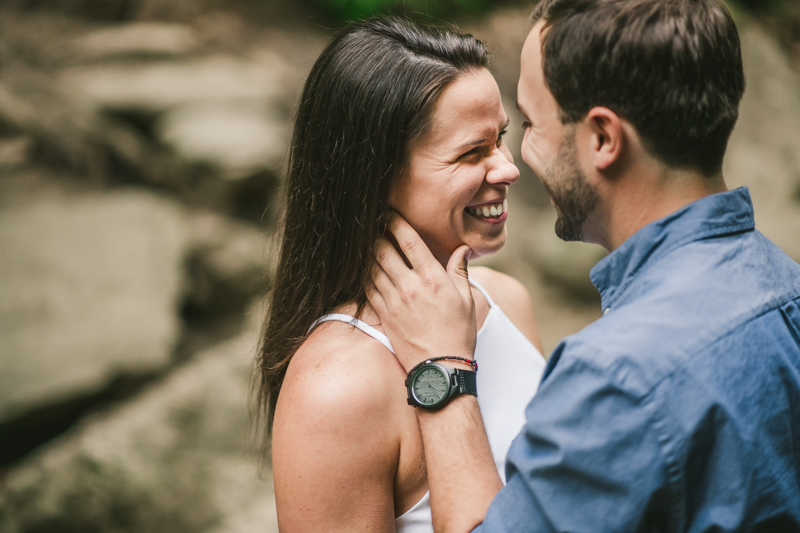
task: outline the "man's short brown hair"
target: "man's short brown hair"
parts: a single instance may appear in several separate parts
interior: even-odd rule
[[[729,136],[738,117],[738,109],[745,87],[739,37],[730,12],[717,0],[543,0],[533,9],[532,22],[544,21],[542,32],[543,69],[546,82],[559,106],[564,124],[578,122],[595,106],[607,107],[633,124],[651,153],[672,167],[697,169],[709,176],[720,171]]]

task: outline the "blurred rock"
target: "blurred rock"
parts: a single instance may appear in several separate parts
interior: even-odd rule
[[[180,105],[205,102],[248,103],[262,105],[282,96],[284,91],[281,81],[282,73],[287,68],[279,56],[270,57],[269,63],[247,62],[228,56],[213,56],[188,62],[153,62],[146,64],[105,64],[70,68],[61,73],[60,81],[77,92],[85,96],[96,105],[105,110],[134,109],[161,112]]]
[[[26,412],[102,391],[117,377],[128,374],[148,374],[168,366],[180,329],[176,313],[182,287],[182,264],[185,242],[182,212],[177,206],[157,196],[136,192],[119,192],[70,198],[42,200],[34,204],[0,211],[0,396],[0,424],[22,417]]]
[[[29,148],[35,159],[61,171],[69,170],[98,184],[123,177],[160,185],[181,181],[183,170],[179,161],[156,149],[133,128],[121,122],[102,115],[79,98],[65,94],[49,75],[16,65],[0,70],[0,129],[14,132],[16,137],[27,137],[31,140]]]
[[[22,164],[29,160],[34,143],[32,137],[28,135],[22,135],[9,138],[7,137],[0,137],[0,170],[4,167],[10,167]]]
[[[248,178],[262,170],[268,170],[275,175],[279,174],[290,136],[288,113],[291,98],[286,86],[292,71],[279,55],[259,49],[247,60],[224,56],[214,56],[186,62],[160,61],[143,64],[103,63],[65,69],[60,77],[65,87],[105,114],[127,122],[142,133],[151,144],[168,148],[177,160],[209,169],[223,179],[240,180]],[[159,166],[155,165],[157,176],[168,176],[168,172],[157,172]],[[239,195],[237,186],[228,195]]]
[[[800,202],[798,198],[800,187],[800,76],[792,67],[791,60],[773,37],[755,23],[739,23],[745,71],[748,84],[740,110],[740,118],[730,140],[724,167],[724,171],[729,187],[749,186],[754,203],[756,227],[796,260],[800,262]]]
[[[170,191],[186,203],[211,209],[258,222],[269,204],[279,184],[280,169],[289,133],[288,123],[281,116],[282,111],[264,103],[196,103],[187,107],[191,112],[166,113],[167,120],[159,120],[164,110],[102,109],[82,94],[59,84],[48,74],[15,65],[0,72],[0,167],[11,168],[30,160],[61,172],[68,172],[96,185],[125,182],[141,183]],[[162,145],[159,136],[162,131],[166,136]],[[219,136],[216,128],[223,128],[224,135]]]
[[[191,51],[197,44],[197,39],[192,29],[188,26],[183,24],[155,22],[137,22],[115,26],[94,31],[77,39],[75,43],[78,52],[89,58],[96,59],[102,59],[123,56],[169,56],[185,54]]]
[[[290,127],[286,120],[274,120],[262,106],[194,105],[180,107],[165,114],[161,119],[157,133],[159,139],[183,159],[194,162],[205,163],[224,170],[224,175],[231,179],[241,178],[261,167],[279,169],[287,149]]]
[[[188,259],[187,299],[184,303],[184,312],[196,316],[211,317],[233,312],[241,313],[254,298],[264,295],[271,283],[276,258],[274,253],[275,235],[268,235],[251,225],[234,221],[213,213],[203,212],[192,215],[190,225],[190,239],[192,251]]]
[[[545,283],[559,290],[562,294],[570,299],[582,302],[591,303],[598,301],[599,295],[589,276],[590,269],[608,253],[601,247],[584,243],[564,242],[554,234],[555,214],[551,212],[550,216],[539,216],[534,224],[527,228],[525,236],[528,245],[526,258],[534,267]]]
[[[257,475],[260,453],[250,434],[248,408],[252,363],[257,337],[251,330],[248,334],[208,350],[132,402],[92,418],[7,473],[0,488],[0,531],[7,533],[28,533],[46,531],[140,533],[144,531],[172,533],[198,532],[221,533],[260,531],[268,533],[278,531],[268,463],[260,480]]]

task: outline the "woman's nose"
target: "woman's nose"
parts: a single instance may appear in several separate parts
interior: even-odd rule
[[[520,174],[518,168],[514,165],[512,157],[506,146],[501,148],[497,148],[491,159],[490,166],[485,179],[490,183],[495,184],[503,184],[510,185],[516,182],[519,178]]]

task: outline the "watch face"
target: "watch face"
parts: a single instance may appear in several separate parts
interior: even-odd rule
[[[422,404],[427,405],[432,405],[438,403],[446,396],[449,386],[448,377],[443,371],[436,367],[431,366],[418,371],[414,377],[412,387],[417,400]]]

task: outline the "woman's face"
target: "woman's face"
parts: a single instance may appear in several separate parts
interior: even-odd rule
[[[519,174],[512,157],[502,138],[508,124],[508,118],[503,108],[497,84],[488,70],[481,69],[460,76],[444,90],[434,108],[428,132],[410,146],[408,170],[392,187],[389,202],[417,231],[440,262],[445,265],[454,250],[465,243],[473,250],[472,257],[494,253],[504,245],[506,238],[507,199],[508,186],[517,181]]]

